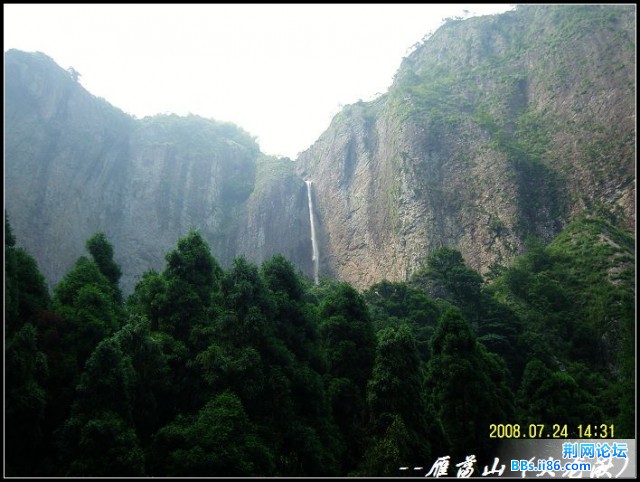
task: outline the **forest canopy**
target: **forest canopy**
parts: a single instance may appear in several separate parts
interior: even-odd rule
[[[240,256],[226,269],[220,266],[197,230],[186,234],[166,256],[165,270],[146,272],[126,300],[119,289],[120,268],[113,259],[114,248],[104,233],[97,233],[86,242],[87,256],[82,256],[50,293],[33,257],[19,246],[5,220],[5,272],[6,474],[12,476],[395,476],[401,466],[425,465],[445,454],[461,460],[473,453],[480,464],[492,461],[498,442],[488,437],[489,424],[566,424],[573,438],[578,424],[613,424],[616,438],[635,437],[634,239],[599,217],[576,221],[548,245],[532,240],[525,253],[485,278],[467,266],[459,251],[444,247],[431,252],[423,268],[405,282],[381,281],[361,293],[345,282],[323,280],[317,287],[281,255],[256,266]]]

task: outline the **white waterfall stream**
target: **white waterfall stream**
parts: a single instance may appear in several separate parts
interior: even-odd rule
[[[312,182],[310,179],[305,181],[307,187],[308,201],[309,214],[311,230],[312,252],[312,259],[314,266],[314,282],[316,285],[319,284],[319,257],[317,241],[316,237],[313,204],[311,188]]]

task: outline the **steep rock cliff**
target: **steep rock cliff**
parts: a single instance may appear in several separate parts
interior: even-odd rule
[[[471,266],[484,272],[494,263],[505,263],[522,249],[527,234],[550,240],[579,212],[613,212],[619,223],[631,228],[635,221],[635,8],[622,6],[526,6],[498,16],[449,21],[404,60],[388,93],[371,102],[349,106],[336,116],[327,131],[298,160],[299,173],[314,180],[317,191],[317,208],[321,222],[321,272],[365,286],[381,278],[405,279],[419,267],[430,250],[442,245],[458,248]]]
[[[293,162],[287,158],[278,158],[270,156],[261,156],[257,163],[256,181],[252,193],[244,206],[236,239],[236,253],[260,263],[279,253],[284,253],[310,278],[313,272],[309,217],[307,207],[307,195],[304,182],[295,172]]]
[[[281,252],[302,267],[309,264],[310,255],[302,255],[309,231],[303,183],[293,173],[291,161],[278,161],[289,168],[290,176],[263,176],[276,161],[262,159],[258,146],[250,135],[233,125],[190,116],[161,115],[137,120],[90,94],[65,71],[44,54],[31,54],[13,50],[5,54],[6,82],[5,118],[6,122],[6,210],[19,240],[35,257],[50,283],[54,285],[84,252],[84,243],[95,231],[104,231],[114,244],[116,261],[123,266],[122,287],[129,293],[141,274],[148,269],[163,269],[165,254],[191,229],[199,229],[210,243],[214,256],[225,266],[239,253],[256,262]],[[256,170],[264,179],[256,183]],[[270,210],[282,217],[275,220]]]
[[[320,274],[347,280],[362,288],[381,279],[404,280],[418,269],[435,246],[459,248],[469,265],[486,273],[494,263],[506,263],[521,251],[528,234],[549,240],[581,213],[605,215],[627,229],[635,226],[635,6],[582,6],[524,6],[501,15],[448,21],[404,59],[388,93],[371,102],[359,102],[343,109],[320,138],[294,162],[262,155],[252,137],[238,127],[192,116],[163,115],[137,120],[90,94],[73,77],[45,55],[11,51],[5,53],[5,169],[6,209],[18,239],[36,258],[51,284],[55,284],[84,251],[84,241],[96,231],[104,231],[114,243],[116,260],[123,266],[123,289],[130,292],[141,273],[150,268],[162,269],[164,254],[190,229],[199,229],[211,245],[214,256],[225,266],[239,253],[258,263],[279,252],[288,257],[310,278],[313,274],[308,204],[304,180],[311,179],[320,259]]]

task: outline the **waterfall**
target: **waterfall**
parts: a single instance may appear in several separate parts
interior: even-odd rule
[[[311,230],[312,252],[312,260],[314,264],[314,282],[316,285],[319,284],[319,256],[316,236],[315,227],[313,204],[311,189],[312,180],[304,180],[307,187],[308,201],[309,214]]]

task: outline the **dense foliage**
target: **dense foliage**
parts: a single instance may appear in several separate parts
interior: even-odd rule
[[[460,460],[473,453],[480,463],[489,464],[497,448],[489,436],[489,423],[568,424],[572,431],[579,423],[615,424],[616,438],[634,437],[634,239],[601,219],[591,218],[573,224],[547,246],[534,242],[511,266],[495,269],[488,282],[467,266],[459,252],[448,248],[436,249],[409,282],[380,282],[361,294],[347,283],[326,281],[314,287],[281,255],[256,266],[239,257],[228,270],[219,266],[199,232],[188,233],[167,256],[164,272],[148,271],[125,302],[118,286],[120,268],[113,260],[113,248],[104,234],[98,233],[86,243],[91,258],[82,256],[55,288],[51,299],[33,258],[17,245],[6,222],[5,249],[6,471],[9,476],[398,476],[400,466],[425,466],[444,454]]]

